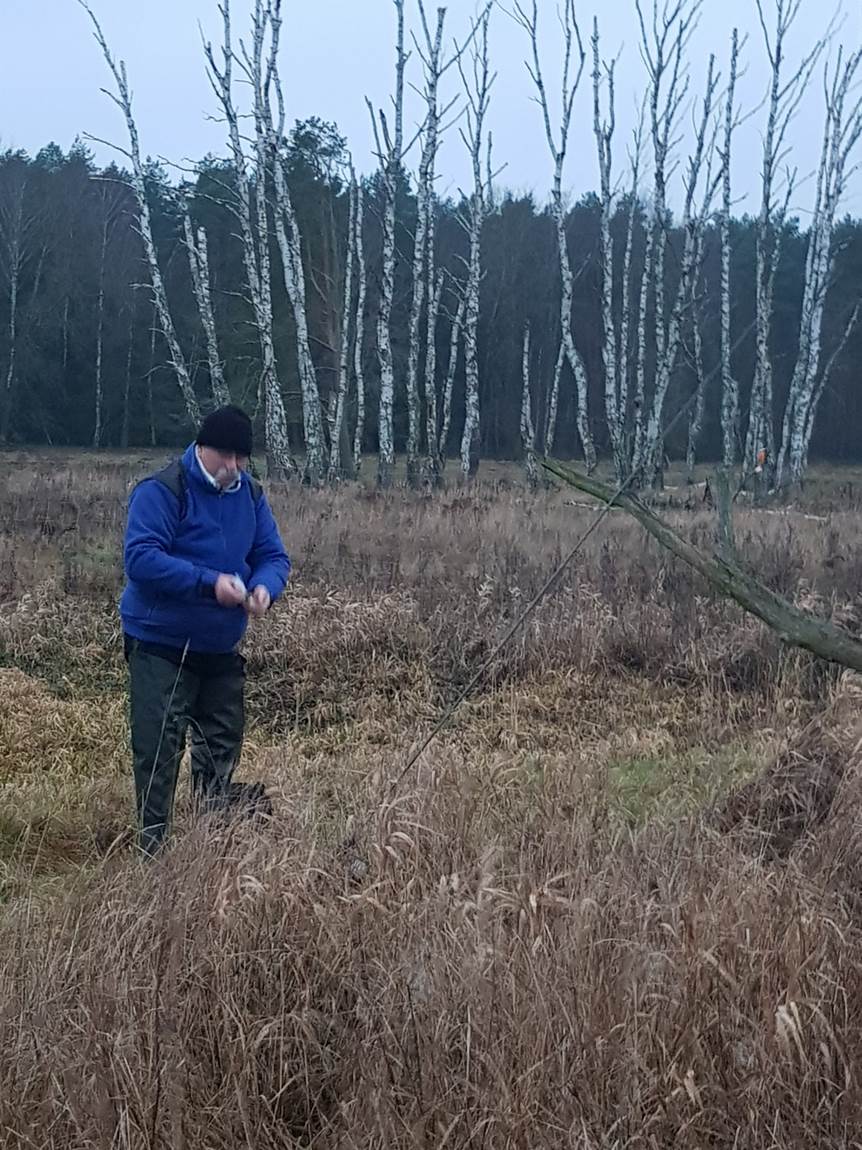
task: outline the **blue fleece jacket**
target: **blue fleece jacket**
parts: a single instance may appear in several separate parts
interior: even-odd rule
[[[149,477],[137,486],[130,497],[124,551],[127,582],[119,607],[125,632],[134,639],[183,649],[188,641],[190,652],[230,653],[241,640],[248,624],[244,608],[225,608],[216,603],[214,587],[220,573],[240,575],[250,592],[262,584],[275,602],[284,589],[292,568],[266,497],[262,493],[256,502],[248,474],[243,473],[238,487],[227,491],[217,491],[202,471],[192,443],[181,457],[187,486],[182,501],[159,481]]]

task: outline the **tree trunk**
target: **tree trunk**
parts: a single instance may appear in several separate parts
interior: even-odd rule
[[[755,496],[761,498],[769,488],[776,469],[774,435],[773,370],[770,352],[775,283],[781,248],[783,226],[793,189],[794,176],[788,176],[784,205],[776,217],[773,202],[777,169],[782,161],[787,130],[810,80],[814,67],[825,46],[825,40],[818,40],[788,81],[783,78],[786,38],[798,15],[799,5],[776,0],[774,38],[770,36],[762,11],[760,21],[771,71],[766,130],[764,134],[761,174],[761,203],[756,226],[756,359],[745,448],[744,473],[755,472]]]
[[[536,488],[538,481],[538,476],[535,453],[535,434],[532,416],[531,391],[530,381],[531,377],[530,350],[531,340],[529,322],[524,329],[522,364],[522,373],[521,440],[527,481],[530,488]]]
[[[455,377],[457,369],[458,353],[466,308],[466,293],[462,292],[459,299],[457,311],[451,327],[448,363],[446,378],[443,393],[443,407],[438,447],[438,456],[440,460],[441,470],[445,467],[448,449],[449,434],[451,423],[452,399]]]
[[[862,672],[862,643],[831,624],[796,608],[736,565],[730,558],[720,555],[708,556],[690,544],[644,504],[632,495],[615,491],[591,477],[584,476],[552,460],[544,460],[543,467],[576,489],[590,495],[607,506],[617,506],[635,518],[647,532],[663,546],[703,576],[718,593],[734,600],[747,611],[764,621],[785,644],[804,649],[822,659]]]
[[[382,277],[377,326],[377,342],[380,379],[378,468],[377,481],[379,487],[386,489],[393,484],[395,459],[393,422],[394,384],[391,326],[396,261],[395,236],[397,183],[403,154],[403,101],[406,60],[404,49],[404,0],[394,0],[397,16],[396,85],[394,104],[394,136],[390,136],[385,115],[381,112],[380,117],[382,133],[378,132],[373,107],[369,104],[382,171],[384,193],[382,211],[383,233]],[[386,146],[385,152],[381,144],[381,134]]]
[[[189,259],[193,290],[207,343],[208,360],[212,394],[217,407],[230,404],[230,395],[225,382],[222,362],[220,357],[211,295],[207,237],[204,227],[198,227],[196,239],[190,215],[187,210],[184,214],[184,236]]]
[[[311,486],[321,486],[326,474],[325,447],[320,399],[308,338],[305,283],[299,231],[288,190],[282,146],[285,115],[278,65],[281,24],[281,0],[274,0],[264,8],[264,0],[255,0],[253,76],[254,80],[257,166],[257,197],[262,303],[267,316],[267,332],[271,341],[273,331],[268,218],[266,201],[267,173],[271,162],[275,194],[273,212],[286,292],[291,306],[297,334],[298,365],[303,404],[303,421],[306,457],[303,478]],[[277,471],[286,476],[291,468],[286,418],[273,347],[266,397],[266,419],[268,439],[278,457]],[[271,33],[269,61],[264,75],[263,48],[268,19]],[[273,83],[276,90],[279,111],[277,127],[273,126],[270,88]]]
[[[692,279],[692,297],[690,301],[692,334],[694,355],[694,367],[697,382],[694,407],[690,420],[686,456],[686,476],[688,484],[693,482],[697,451],[702,429],[704,415],[706,394],[706,376],[704,363],[703,340],[701,321],[695,298],[699,284],[704,281],[704,237],[700,232],[697,242],[697,252],[695,258],[695,272]]]
[[[439,453],[436,332],[444,281],[444,274],[441,268],[437,274],[435,283],[428,286],[430,298],[428,312],[428,326],[427,330],[425,376],[426,420],[426,455],[424,469],[424,482],[431,487],[439,486],[442,473],[441,459]]]
[[[100,255],[98,300],[97,311],[98,316],[97,325],[97,337],[95,371],[95,413],[93,443],[93,447],[98,450],[102,445],[103,403],[102,390],[103,339],[104,335],[104,302],[105,298],[104,283],[108,233],[108,220],[106,212],[103,221]]]
[[[614,287],[614,252],[611,228],[615,199],[612,188],[613,160],[612,152],[615,123],[614,63],[607,68],[609,112],[607,122],[602,122],[601,101],[601,85],[602,75],[598,19],[596,16],[592,39],[593,59],[594,134],[596,138],[600,178],[601,285],[602,291],[602,363],[604,378],[605,406],[610,442],[617,476],[621,481],[627,470],[624,448],[625,400],[620,394],[614,315],[613,291]],[[627,247],[627,258],[630,259],[630,251]]]
[[[488,8],[481,20],[481,46],[473,49],[473,72],[474,84],[472,88],[464,80],[469,104],[467,133],[463,136],[471,154],[474,182],[470,205],[469,226],[470,241],[465,313],[465,419],[461,447],[461,467],[464,477],[474,477],[479,468],[481,443],[478,350],[478,330],[482,274],[481,243],[482,230],[487,214],[486,183],[482,169],[485,122],[489,106],[491,83],[488,56],[488,39],[490,12]]]
[[[480,238],[483,214],[482,200],[474,193],[471,217],[470,252],[468,282],[465,290],[466,298],[464,337],[465,349],[465,419],[461,445],[461,471],[466,478],[476,475],[479,464],[480,419],[479,400],[478,351],[479,294],[481,275]]]
[[[275,477],[285,477],[295,470],[290,454],[286,418],[275,358],[271,293],[271,264],[269,252],[269,223],[266,202],[267,173],[270,147],[267,137],[264,104],[262,54],[267,20],[261,0],[255,0],[253,62],[247,61],[254,92],[256,174],[256,208],[257,236],[253,224],[250,180],[237,114],[232,95],[234,51],[232,45],[230,0],[223,0],[222,9],[224,31],[223,70],[219,71],[211,43],[205,45],[210,80],[222,106],[228,129],[228,136],[236,178],[237,205],[236,214],[239,220],[247,282],[259,338],[261,361],[260,389],[264,398],[265,443],[269,470]],[[267,76],[267,86],[273,77]]]
[[[330,446],[329,481],[334,482],[342,477],[346,470],[342,455],[342,434],[350,377],[350,320],[353,303],[354,234],[356,223],[356,201],[358,193],[356,180],[352,177],[349,189],[349,211],[343,308],[341,328],[341,342],[338,383],[332,432]],[[356,469],[351,465],[350,473]]]
[[[363,363],[365,307],[367,283],[363,233],[364,215],[364,189],[361,183],[357,186],[354,249],[358,275],[358,292],[356,309],[354,349],[354,372],[356,380],[357,402],[357,412],[353,452],[354,476],[359,479],[362,467],[364,441],[366,398]]]
[[[731,352],[731,170],[732,140],[735,124],[735,93],[738,70],[739,44],[738,30],[733,28],[730,69],[725,116],[724,149],[722,156],[722,183],[723,191],[721,221],[721,334],[720,338],[722,391],[721,414],[723,449],[723,461],[725,468],[732,468],[736,463],[739,432],[739,400],[738,385],[732,373]]]
[[[564,49],[561,120],[558,146],[551,124],[548,98],[543,77],[538,42],[538,1],[533,0],[531,13],[518,6],[515,16],[530,36],[533,59],[531,75],[538,91],[538,102],[542,110],[547,142],[554,161],[554,174],[552,192],[552,208],[556,229],[562,286],[560,315],[562,346],[575,382],[576,420],[586,466],[590,473],[596,466],[596,455],[590,429],[586,372],[573,339],[572,324],[573,280],[565,231],[565,215],[562,193],[562,179],[567,150],[573,105],[583,72],[585,57],[575,11],[574,0],[565,0],[560,15]],[[555,375],[549,415],[546,427],[546,450],[550,450],[555,431],[561,362]],[[572,56],[577,47],[577,64],[574,77],[571,76]]]
[[[96,38],[115,81],[119,95],[111,97],[124,113],[130,142],[130,151],[126,154],[132,165],[132,187],[137,200],[139,212],[139,227],[151,276],[153,296],[161,327],[169,349],[172,365],[183,397],[190,422],[196,428],[200,422],[200,409],[173,323],[152,233],[150,212],[146,191],[144,168],[141,159],[138,133],[132,110],[132,104],[124,61],[115,62],[96,17],[85,0],[78,0],[90,16],[94,26]]]

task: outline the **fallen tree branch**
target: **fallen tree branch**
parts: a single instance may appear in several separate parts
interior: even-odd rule
[[[830,623],[798,609],[726,558],[707,555],[689,543],[635,496],[615,490],[592,477],[583,474],[550,459],[542,459],[543,468],[567,484],[609,506],[616,506],[630,514],[659,543],[702,575],[719,594],[732,599],[775,631],[785,644],[801,648],[827,661],[862,672],[862,643]]]

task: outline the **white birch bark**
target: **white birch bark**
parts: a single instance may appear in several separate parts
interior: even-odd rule
[[[774,201],[779,168],[785,155],[785,140],[790,124],[806,90],[815,66],[824,48],[824,40],[817,41],[788,80],[783,79],[787,37],[797,18],[800,7],[799,0],[773,0],[775,19],[773,33],[767,26],[763,0],[755,0],[770,68],[770,80],[766,129],[764,135],[761,174],[761,203],[756,226],[756,355],[745,448],[744,471],[754,473],[758,465],[758,457],[763,450],[767,453],[766,465],[758,474],[757,490],[761,493],[769,487],[775,470],[774,447],[774,416],[772,400],[772,366],[770,351],[775,278],[780,256],[781,232],[793,178],[788,174],[785,208],[777,216]]]
[[[485,136],[485,125],[493,79],[489,72],[488,45],[490,9],[486,9],[480,20],[480,34],[472,49],[473,65],[473,84],[464,83],[467,96],[467,131],[461,133],[471,155],[474,181],[469,213],[470,252],[465,297],[466,301],[464,327],[465,361],[465,419],[461,445],[461,470],[465,477],[474,476],[479,466],[480,440],[480,409],[478,355],[478,327],[482,273],[481,250],[482,229],[487,215],[487,187],[482,168]]]
[[[250,171],[239,126],[239,116],[233,97],[233,65],[235,60],[232,37],[230,0],[224,0],[221,8],[224,37],[222,49],[223,65],[219,69],[211,43],[205,43],[209,79],[224,112],[236,181],[237,204],[234,211],[239,223],[247,283],[260,345],[261,361],[260,391],[264,398],[266,450],[270,472],[277,477],[284,477],[296,470],[290,455],[285,411],[278,378],[274,346],[269,247],[269,224],[266,206],[267,143],[263,128],[260,84],[254,84],[254,67],[249,64],[255,104],[255,211],[253,215]],[[255,53],[260,53],[256,69],[262,74],[263,15],[257,11],[261,0],[256,0],[254,32]]]
[[[637,0],[636,5],[641,29],[642,53],[649,76],[649,116],[654,162],[654,183],[652,201],[652,282],[656,359],[652,398],[648,418],[642,419],[642,446],[634,464],[644,482],[654,483],[662,472],[664,403],[679,354],[682,317],[690,290],[697,225],[693,210],[693,203],[701,172],[716,85],[713,56],[710,61],[702,110],[693,153],[689,162],[682,226],[686,234],[679,285],[669,313],[665,301],[665,270],[668,166],[671,162],[679,113],[688,91],[689,83],[685,52],[701,6],[701,0],[681,0],[671,11],[666,4],[660,11],[658,0],[654,0],[651,32],[647,30],[641,3]]]
[[[394,105],[394,134],[390,134],[386,114],[381,110],[379,114],[380,130],[371,103],[367,101],[371,117],[383,180],[383,203],[382,208],[383,242],[381,292],[377,321],[377,343],[380,378],[378,471],[377,482],[381,488],[390,488],[393,482],[395,457],[393,424],[394,382],[391,329],[396,257],[395,240],[395,222],[397,183],[403,152],[403,123],[404,81],[407,58],[404,49],[404,0],[393,0],[397,17],[396,74]]]
[[[692,358],[696,381],[695,402],[689,422],[686,456],[686,478],[689,483],[693,482],[698,446],[702,429],[705,407],[707,379],[705,369],[702,325],[703,319],[703,298],[706,293],[706,281],[704,273],[706,251],[704,226],[699,226],[695,238],[694,268],[691,280],[689,307],[693,347]],[[705,222],[708,208],[707,204],[701,217],[701,225]],[[707,177],[707,189],[711,185],[708,172]]]
[[[600,181],[600,216],[601,250],[600,271],[602,290],[602,360],[607,423],[616,476],[621,481],[626,477],[627,463],[625,456],[625,399],[620,394],[620,378],[617,360],[617,345],[614,318],[614,249],[610,228],[616,202],[612,186],[613,172],[613,142],[615,130],[615,91],[614,84],[615,62],[603,67],[600,55],[599,25],[597,16],[594,20],[592,41],[593,63],[593,126],[597,147]],[[607,119],[602,117],[601,94],[603,72],[606,78],[608,93]],[[627,245],[627,257],[630,261],[630,238]]]
[[[862,101],[857,93],[848,113],[847,98],[856,91],[862,51],[851,55],[846,64],[839,52],[834,75],[830,82],[828,64],[824,81],[826,108],[823,150],[818,178],[814,212],[809,233],[798,352],[784,416],[781,448],[779,453],[776,486],[782,486],[785,466],[789,460],[790,482],[801,484],[807,454],[807,446],[819,397],[818,378],[820,367],[822,322],[834,264],[833,235],[837,211],[846,189],[848,162],[862,135]]]
[[[281,28],[281,0],[256,0],[256,9],[260,10],[264,29],[268,18],[271,37],[269,59],[265,80],[260,70],[260,108],[265,145],[271,156],[274,180],[274,199],[273,212],[286,293],[290,302],[297,335],[297,352],[303,411],[303,424],[306,454],[303,480],[313,487],[323,483],[327,471],[326,452],[320,394],[309,341],[305,276],[302,258],[301,237],[288,186],[284,145],[285,107],[278,66]],[[272,113],[271,89],[274,85],[279,115],[274,125]]]
[[[692,335],[692,360],[696,381],[695,401],[689,421],[686,461],[687,481],[692,483],[698,445],[702,429],[705,408],[707,379],[704,361],[703,325],[706,298],[708,290],[705,273],[706,247],[706,227],[711,211],[712,203],[722,180],[722,171],[714,181],[712,171],[717,149],[718,124],[716,122],[710,139],[706,144],[706,171],[704,185],[703,201],[699,214],[693,221],[691,228],[693,235],[693,249],[691,273],[689,279],[687,307]],[[710,62],[710,80],[714,75],[714,56]],[[685,305],[684,301],[680,301],[680,311]]]
[[[131,180],[138,207],[140,231],[150,272],[153,296],[162,331],[169,348],[172,365],[182,394],[189,419],[196,428],[200,421],[200,410],[182,350],[176,334],[162,277],[152,232],[150,212],[146,192],[144,168],[141,160],[138,130],[134,119],[125,63],[121,60],[115,61],[96,17],[86,0],[78,0],[90,17],[95,29],[95,36],[114,79],[119,95],[105,92],[123,112],[129,137],[130,150],[118,149],[132,164]]]
[[[438,269],[435,283],[429,286],[430,299],[429,303],[426,348],[425,379],[426,419],[426,455],[424,471],[424,481],[428,486],[435,487],[439,485],[442,473],[442,467],[439,449],[437,378],[437,357],[436,334],[445,276],[443,269]]]
[[[656,235],[654,227],[648,224],[646,231],[646,242],[644,264],[641,279],[638,306],[638,323],[636,337],[636,361],[635,392],[633,404],[633,422],[631,472],[640,473],[644,459],[645,449],[646,370],[646,342],[649,293],[653,280],[653,272]]]
[[[426,302],[430,303],[435,279],[434,270],[433,212],[435,171],[440,129],[439,85],[444,70],[442,52],[446,10],[438,7],[435,35],[431,34],[422,0],[417,0],[425,39],[425,53],[417,46],[424,65],[424,87],[423,96],[426,107],[423,129],[417,195],[417,221],[414,242],[411,309],[410,313],[407,376],[407,392],[408,434],[406,448],[408,485],[417,486],[420,480],[420,450],[421,404],[419,378],[421,322]]]
[[[549,397],[548,395],[544,439],[544,448],[547,455],[552,453],[555,440],[560,388],[562,372],[567,360],[565,340],[561,336],[553,374]]]
[[[538,484],[538,476],[535,453],[535,434],[532,416],[530,348],[531,344],[530,326],[528,322],[525,326],[523,341],[522,368],[522,398],[520,427],[522,448],[527,482],[533,488]]]
[[[857,302],[850,317],[839,342],[834,349],[821,374],[816,384],[813,399],[807,410],[806,419],[801,450],[801,463],[799,471],[799,478],[794,481],[801,484],[808,466],[808,457],[817,409],[822,395],[829,383],[835,364],[843,353],[857,326],[860,316],[860,304]]]
[[[739,433],[739,386],[732,372],[731,351],[731,251],[732,171],[731,167],[733,134],[737,125],[735,101],[739,56],[739,30],[734,28],[732,36],[729,79],[726,96],[723,149],[721,153],[722,170],[721,261],[720,305],[721,315],[720,353],[721,357],[721,418],[724,467],[730,469],[736,464]]]
[[[354,235],[356,224],[358,189],[356,179],[352,174],[349,189],[349,205],[348,234],[345,263],[344,294],[341,330],[341,344],[339,364],[339,373],[330,446],[329,481],[333,482],[343,477],[346,468],[341,456],[342,435],[350,378],[350,324],[353,300]],[[349,470],[353,473],[352,465]]]
[[[590,429],[587,380],[583,363],[575,345],[572,327],[573,280],[565,227],[565,211],[562,192],[562,178],[567,151],[573,104],[582,76],[586,57],[575,12],[574,0],[564,0],[561,18],[564,41],[561,123],[558,144],[551,125],[549,101],[542,73],[538,41],[538,0],[533,0],[530,10],[515,2],[514,14],[531,38],[533,63],[527,67],[538,93],[538,102],[542,110],[547,141],[554,163],[554,175],[552,193],[552,211],[556,228],[562,286],[561,297],[561,317],[562,339],[565,356],[575,381],[577,426],[587,469],[590,473],[596,466],[596,454]],[[548,420],[548,433],[555,432],[555,421]],[[572,76],[572,55],[577,49],[576,65]],[[546,441],[546,450],[551,451],[554,444]],[[555,390],[558,395],[558,380]]]
[[[190,215],[187,209],[184,213],[184,238],[189,260],[193,291],[207,342],[208,361],[212,393],[216,406],[223,406],[232,402],[225,381],[222,362],[219,354],[216,328],[211,295],[207,237],[204,227],[199,227],[195,236]]]
[[[364,216],[364,188],[360,182],[357,187],[356,200],[356,211],[353,247],[357,270],[358,288],[355,321],[354,354],[354,373],[356,382],[357,410],[353,452],[354,475],[358,479],[362,468],[366,404],[366,395],[363,364],[365,307],[367,286],[367,281],[363,234]]]
[[[458,307],[451,326],[448,362],[443,394],[441,425],[438,443],[438,457],[440,461],[441,471],[445,465],[451,424],[452,402],[455,375],[457,370],[458,355],[466,310],[466,295],[463,291],[459,293]]]
[[[617,374],[618,419],[622,427],[621,469],[618,480],[627,479],[634,451],[634,436],[630,427],[629,400],[630,381],[634,381],[636,366],[633,362],[630,334],[634,291],[633,256],[635,228],[639,203],[640,173],[643,138],[643,116],[644,108],[642,104],[638,126],[635,131],[630,161],[632,179],[631,183],[625,247],[623,262],[621,315],[618,335],[616,356]],[[640,412],[643,407],[641,395]]]
[[[267,341],[264,399],[264,414],[267,445],[279,474],[286,476],[291,472],[286,416],[276,364],[273,334],[272,282],[267,201],[267,178],[271,161],[276,181],[276,201],[274,215],[280,247],[284,222],[281,214],[277,180],[280,168],[271,137],[269,111],[269,87],[272,77],[272,58],[268,74],[264,79],[263,53],[268,13],[261,0],[255,0],[253,23],[253,55],[251,79],[254,93],[255,151],[256,160],[255,191],[259,251],[260,299]],[[303,474],[315,484],[322,482],[317,456],[313,454],[315,445],[306,439],[306,466]],[[300,379],[304,379],[302,345],[298,332]]]

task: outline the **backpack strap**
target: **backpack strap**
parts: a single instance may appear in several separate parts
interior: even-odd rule
[[[180,503],[180,520],[185,514],[187,483],[187,476],[181,460],[178,458],[173,460],[157,472],[147,477],[159,482],[175,495]],[[249,473],[247,473],[254,506],[256,507],[263,493],[263,487],[259,480]]]
[[[186,507],[186,501],[187,479],[180,459],[175,459],[150,477],[163,485],[176,496],[180,504],[180,519],[184,518]]]

